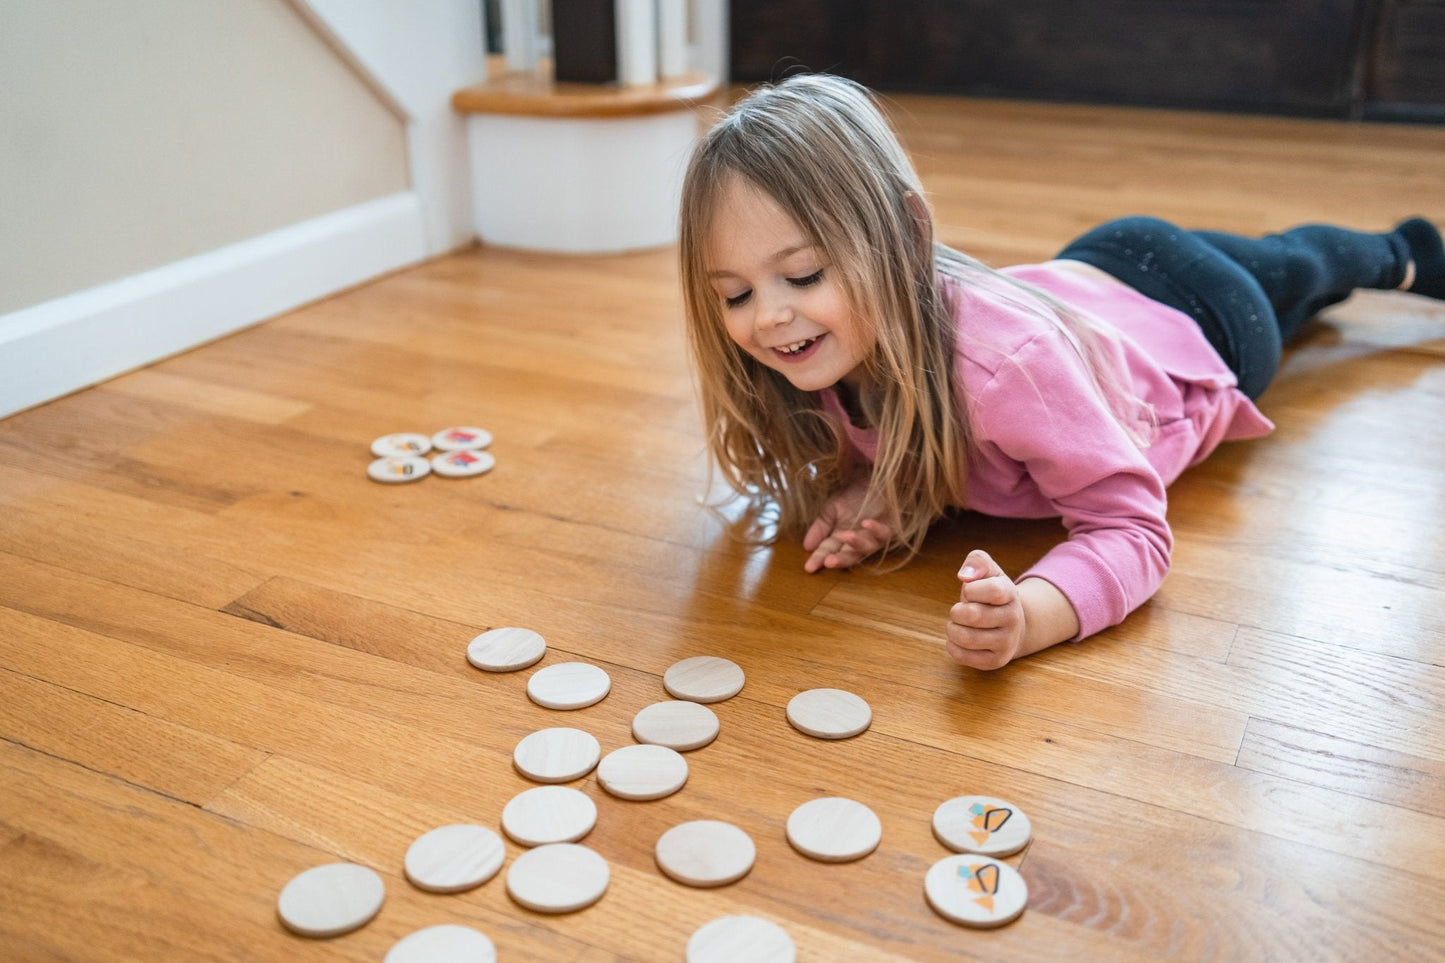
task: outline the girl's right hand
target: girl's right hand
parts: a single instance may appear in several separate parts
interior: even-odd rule
[[[868,480],[864,478],[853,483],[829,500],[804,536],[803,547],[812,553],[804,565],[805,572],[814,573],[824,568],[834,569],[850,567],[884,548],[892,537],[891,529],[876,517],[876,509],[867,502]]]

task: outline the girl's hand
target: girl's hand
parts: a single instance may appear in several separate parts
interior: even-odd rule
[[[812,553],[804,565],[805,572],[814,573],[824,568],[834,569],[851,567],[886,546],[892,535],[890,528],[872,515],[877,514],[866,501],[868,482],[866,477],[853,483],[829,500],[804,536],[803,547]]]
[[[980,669],[996,669],[1005,665],[1021,653],[1025,632],[1025,612],[1018,587],[986,552],[974,549],[967,557],[957,576],[961,582],[960,601],[952,606],[946,632],[947,649],[950,656],[962,665]]]
[[[986,552],[975,550],[969,554],[958,574],[961,584],[960,601],[952,606],[946,633],[948,654],[961,664],[980,669],[996,669],[1021,656],[1028,655],[1077,636],[1080,631],[1080,622],[1071,602],[1054,584],[1041,578],[1031,576],[1015,584]]]

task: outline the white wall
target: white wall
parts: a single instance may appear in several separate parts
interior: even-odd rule
[[[0,260],[0,334],[0,417],[279,313],[376,275],[467,243],[472,239],[464,125],[449,109],[451,92],[484,77],[480,5],[474,0],[362,0],[137,0],[121,5],[98,0],[0,0]]]

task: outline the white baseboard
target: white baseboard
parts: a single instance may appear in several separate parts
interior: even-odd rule
[[[425,258],[427,246],[421,206],[413,191],[381,198],[139,274],[0,316],[0,418],[174,354]]]

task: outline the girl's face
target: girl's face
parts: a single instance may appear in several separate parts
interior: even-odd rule
[[[766,366],[780,372],[799,390],[817,391],[842,382],[859,388],[862,363],[875,346],[861,324],[824,253],[811,244],[803,230],[773,199],[740,177],[731,177],[720,199],[703,252],[708,278],[719,301],[727,332],[736,344]]]

